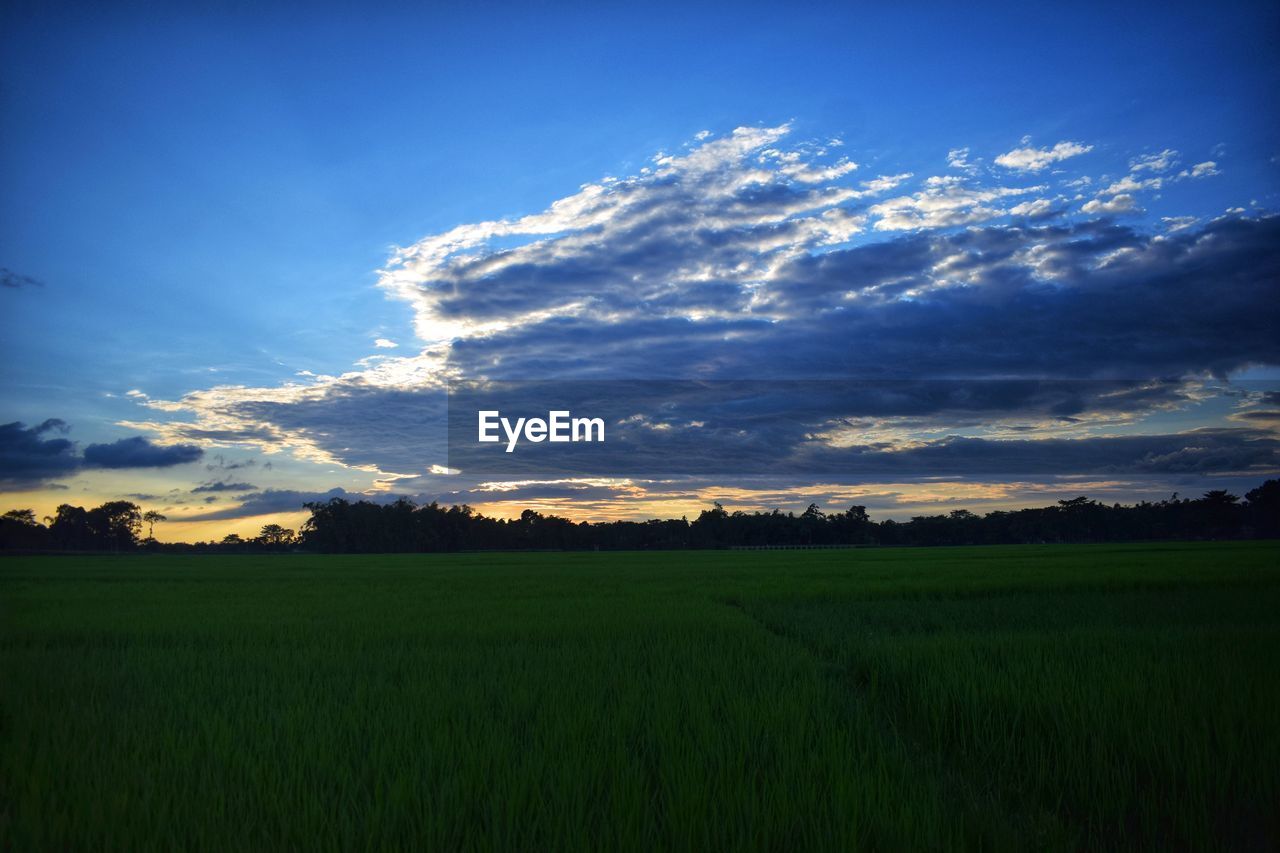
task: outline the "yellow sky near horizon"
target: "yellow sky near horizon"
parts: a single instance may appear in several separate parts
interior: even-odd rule
[[[567,495],[545,498],[515,497],[503,500],[501,489],[493,491],[494,500],[469,502],[473,510],[489,517],[514,519],[527,509],[576,521],[598,521],[694,518],[718,501],[730,511],[799,511],[811,500],[827,512],[840,512],[855,504],[868,505],[871,518],[905,520],[913,516],[944,513],[963,507],[979,513],[1053,504],[1057,500],[1084,494],[1107,503],[1119,498],[1118,492],[1132,493],[1139,484],[1123,480],[1075,479],[1051,484],[1028,482],[987,483],[963,481],[943,481],[903,483],[815,484],[801,488],[774,489],[731,487],[706,487],[674,494],[655,487],[650,496],[640,487],[618,495],[589,499]],[[189,519],[159,504],[124,496],[145,510],[158,509],[169,517],[154,526],[155,539],[162,542],[216,542],[233,533],[247,539],[257,536],[265,524],[276,524],[299,532],[310,514],[303,510],[217,519]],[[38,521],[53,515],[58,505],[68,503],[89,508],[121,496],[87,488],[79,490],[33,490],[0,494],[0,511],[32,508]],[[190,508],[192,515],[208,511],[236,510],[234,504]],[[1169,496],[1151,493],[1151,500]]]

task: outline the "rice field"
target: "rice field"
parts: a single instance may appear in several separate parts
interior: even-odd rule
[[[530,850],[1277,849],[1280,835],[1280,544],[1244,543],[799,551],[342,556],[13,558],[0,559],[0,850],[375,850],[379,849]]]

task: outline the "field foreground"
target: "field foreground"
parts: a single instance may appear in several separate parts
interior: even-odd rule
[[[0,559],[0,849],[571,849],[1278,849],[1280,840],[1280,545],[1257,543],[814,551],[384,556],[17,558]]]

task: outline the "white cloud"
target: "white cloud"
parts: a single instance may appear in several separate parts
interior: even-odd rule
[[[1167,232],[1172,233],[1190,228],[1199,221],[1197,217],[1189,216],[1179,216],[1175,217],[1162,217],[1161,221],[1164,225]]]
[[[793,179],[805,183],[818,183],[833,180],[858,169],[858,164],[846,158],[835,164],[827,166],[818,166],[806,164],[795,167],[789,166],[780,170]]]
[[[1054,163],[1089,152],[1093,146],[1070,141],[1061,141],[1051,148],[1022,147],[997,156],[994,161],[999,165],[1012,170],[1021,171],[1039,171]]]
[[[1108,187],[1098,191],[1097,195],[1115,195],[1151,189],[1160,189],[1165,179],[1158,177],[1143,179],[1137,179],[1132,174],[1110,184]]]
[[[1156,172],[1166,171],[1176,163],[1178,152],[1172,149],[1166,149],[1156,154],[1143,155],[1130,161],[1130,168],[1133,173],[1145,170]]]
[[[1087,214],[1094,214],[1113,215],[1139,211],[1134,196],[1127,194],[1119,194],[1108,200],[1094,199],[1082,205],[1081,211]]]
[[[1009,209],[1009,214],[1016,216],[1034,217],[1041,216],[1051,211],[1052,207],[1052,200],[1042,198],[1031,201],[1021,203]]]
[[[826,153],[826,149],[803,146],[801,150],[783,151],[773,148],[767,149],[759,155],[759,162],[766,163],[772,161],[777,172],[800,183],[822,183],[837,179],[859,168],[858,164],[846,157],[833,164],[825,165],[809,162],[805,159],[809,154],[820,155]]]
[[[393,348],[397,348],[398,344],[395,342],[385,338],[377,338],[374,343],[375,347],[388,349]]]
[[[1207,161],[1194,165],[1190,171],[1190,177],[1195,178],[1208,177],[1220,174],[1220,172],[1217,168],[1217,163],[1213,161]]]
[[[874,228],[879,231],[908,230],[945,227],[977,223],[1005,215],[1008,211],[990,204],[1002,198],[1042,191],[1044,186],[1017,188],[975,188],[960,186],[955,177],[939,176],[925,180],[926,188],[913,194],[887,200],[871,207],[868,212],[877,219]]]
[[[908,172],[894,175],[890,175],[880,176],[874,179],[863,182],[861,186],[866,190],[868,194],[874,194],[886,191],[894,188],[912,177],[912,173]]]
[[[791,131],[788,125],[767,128],[738,128],[727,136],[709,139],[679,155],[659,154],[650,173],[585,185],[574,195],[556,201],[544,211],[512,220],[496,220],[460,226],[399,251],[382,274],[380,286],[415,306],[415,329],[422,340],[443,342],[482,337],[555,317],[603,316],[639,299],[670,315],[705,318],[709,309],[692,303],[697,283],[724,280],[737,282],[744,301],[730,310],[740,312],[750,301],[751,288],[787,257],[848,239],[863,220],[842,210],[842,206],[887,190],[905,176],[882,176],[855,188],[831,183],[858,167],[847,158],[830,165],[816,162],[828,148],[807,142],[785,151],[776,144]],[[530,288],[502,283],[528,270],[549,267],[566,257],[583,258],[573,276],[559,280],[554,287]],[[663,234],[628,263],[586,261],[639,233]],[[491,239],[526,239],[499,252],[489,249]]]
[[[947,162],[950,167],[967,171],[972,171],[976,168],[976,164],[969,159],[970,153],[970,149],[966,147],[964,148],[950,149],[947,155]]]

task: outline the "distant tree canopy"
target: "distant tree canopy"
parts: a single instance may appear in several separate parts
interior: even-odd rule
[[[54,547],[64,550],[130,550],[136,546],[142,525],[142,513],[137,505],[127,501],[117,500],[105,503],[90,510],[66,504],[58,507],[48,529]]]
[[[4,513],[3,518],[5,521],[12,522],[25,526],[33,526],[38,523],[36,519],[34,511],[30,509],[14,509]]]
[[[232,533],[217,543],[190,545],[138,540],[142,524],[165,520],[159,513],[144,513],[128,501],[111,501],[89,510],[64,504],[42,525],[31,510],[13,509],[0,516],[0,550],[79,550],[122,551],[140,547],[163,550],[276,551],[295,549],[334,553],[439,552],[474,550],[607,550],[846,545],[941,545],[1217,539],[1280,537],[1280,480],[1271,479],[1245,494],[1244,498],[1217,489],[1195,499],[1172,497],[1164,501],[1110,506],[1080,496],[1046,507],[976,514],[964,509],[902,521],[872,522],[864,505],[829,514],[813,503],[802,513],[726,511],[718,502],[694,519],[597,522],[577,522],[527,509],[515,520],[489,518],[466,506],[419,505],[405,498],[386,504],[339,499],[304,504],[310,515],[300,534],[276,524],[265,525],[253,540]]]
[[[469,506],[417,505],[406,499],[383,505],[337,499],[305,505],[312,515],[303,528],[301,541],[307,549],[339,553],[416,552],[501,549],[590,550],[847,545],[932,545],[1125,541],[1185,539],[1267,538],[1280,536],[1280,480],[1270,480],[1240,498],[1222,491],[1212,491],[1197,499],[1170,499],[1127,506],[1102,504],[1081,495],[1049,507],[992,512],[982,516],[961,508],[944,515],[916,516],[907,522],[872,522],[864,506],[855,505],[842,512],[826,513],[813,503],[801,514],[774,512],[728,512],[718,502],[694,519],[579,523],[527,509],[515,520],[495,519],[474,512]]]
[[[295,544],[296,540],[295,532],[276,524],[267,524],[261,528],[260,534],[255,541],[268,548],[284,548]]]

